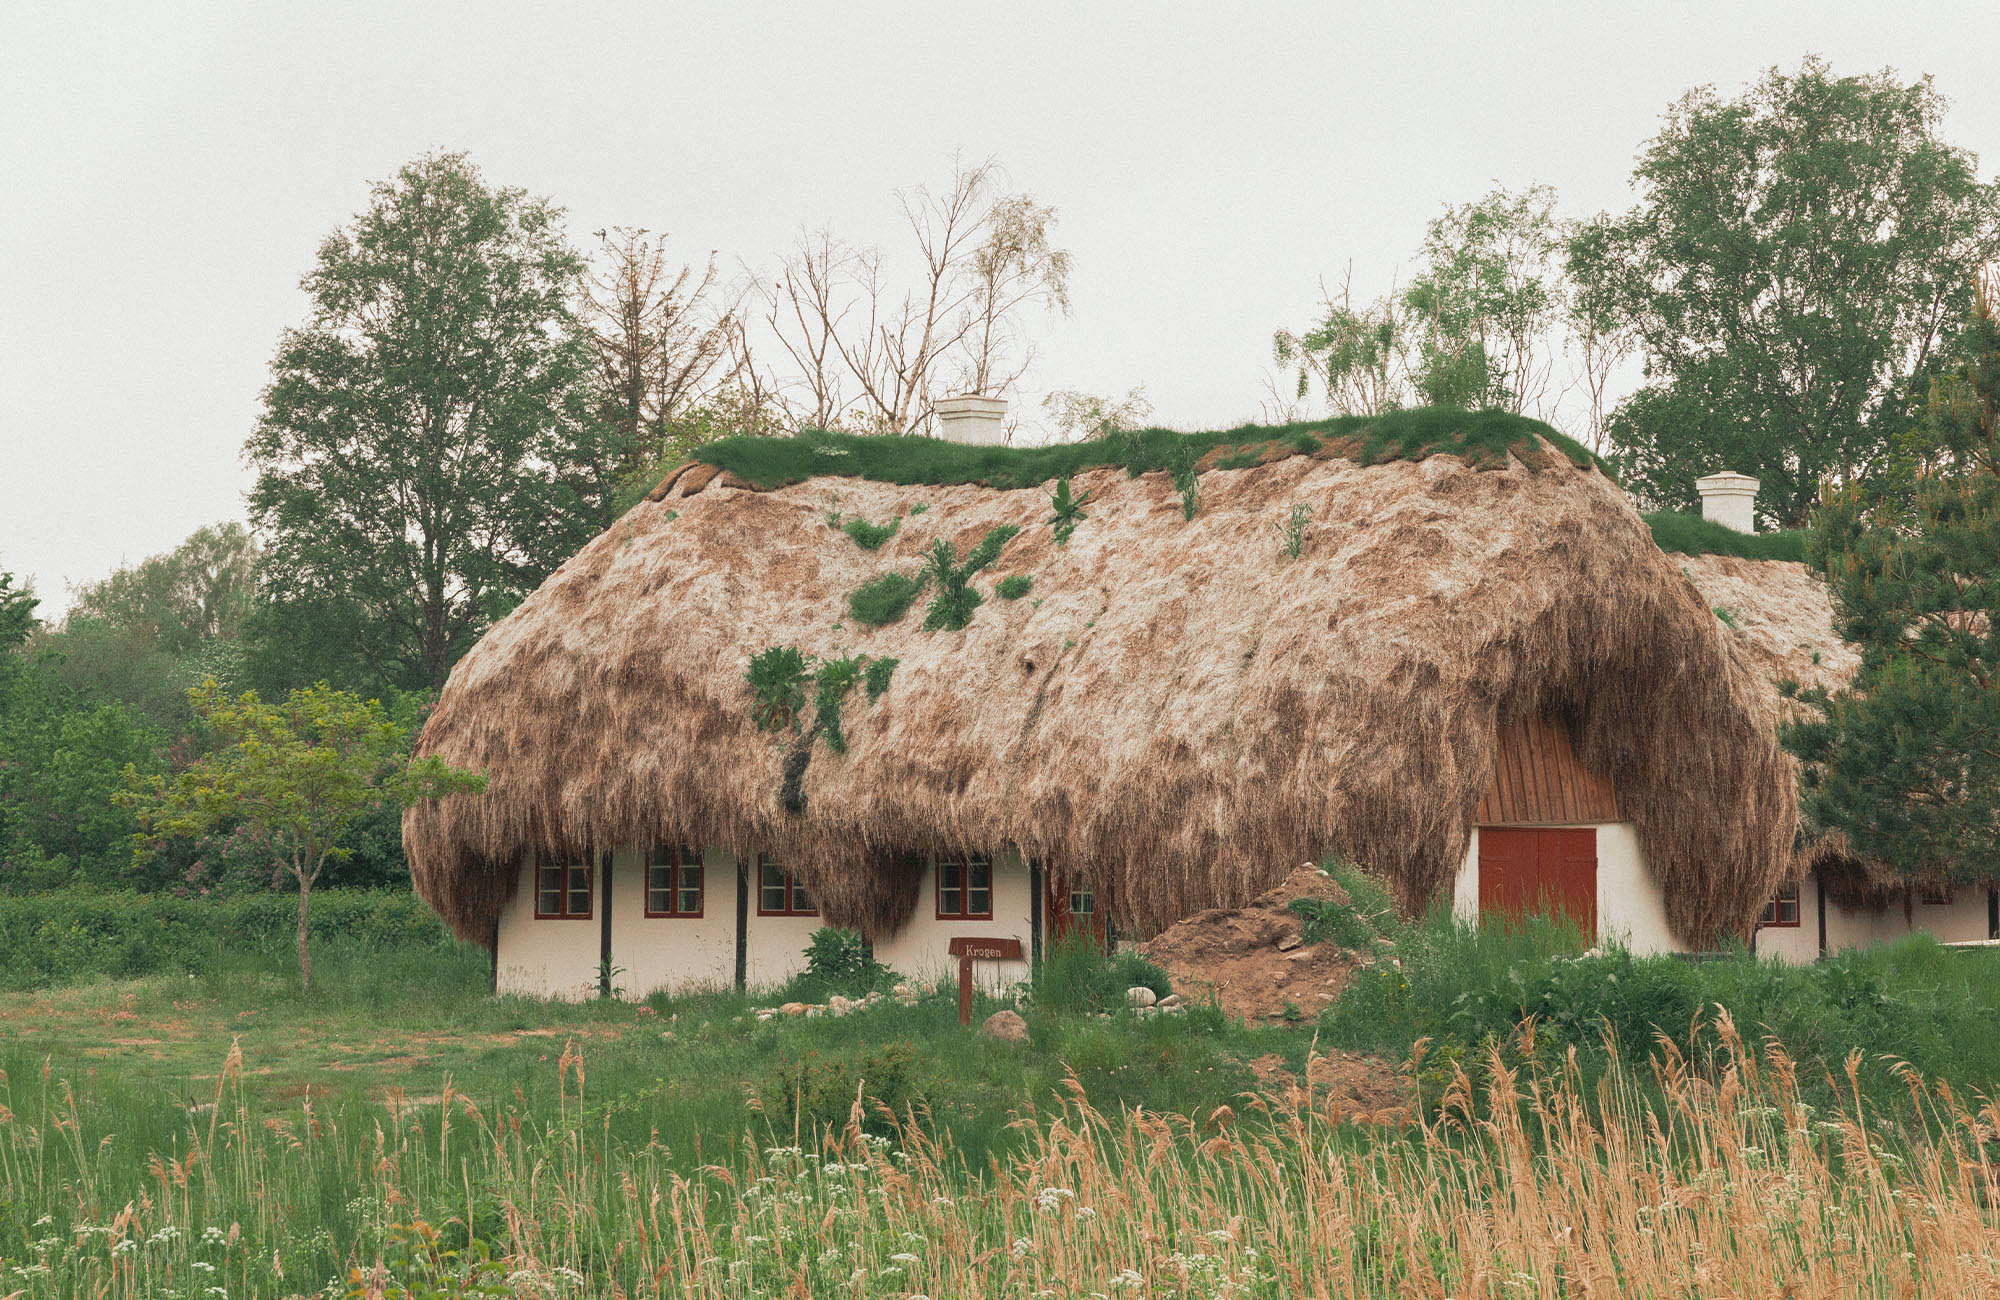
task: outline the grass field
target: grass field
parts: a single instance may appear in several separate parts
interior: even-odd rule
[[[246,953],[209,970],[0,993],[0,1297],[582,1296],[1129,1297],[1684,1295],[1980,1295],[2000,1288],[1994,1156],[2000,1113],[1988,1106],[2000,980],[1991,958],[1913,944],[1797,973],[1738,959],[1710,964],[1576,961],[1553,929],[1481,937],[1436,924],[1397,933],[1395,952],[1315,1024],[1249,1030],[1204,1010],[1173,1018],[1100,1017],[1051,984],[1018,1047],[963,1032],[944,995],[840,1018],[758,1021],[740,995],[554,1006],[486,995],[484,954],[458,948],[386,953],[357,940],[322,944],[317,989],[302,997],[283,959]],[[1258,1087],[1247,1062],[1275,1052],[1293,1066],[1334,1045],[1416,1054],[1428,1097],[1421,1125],[1357,1127],[1296,1091]],[[1816,1035],[1797,1053],[1763,1042],[1766,1026]],[[1684,1014],[1649,1061],[1642,1025]],[[1606,1028],[1628,1046],[1626,1057],[1604,1052]],[[876,1096],[917,1120],[892,1123]]]

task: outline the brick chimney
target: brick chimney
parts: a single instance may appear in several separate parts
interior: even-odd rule
[[[1730,471],[1723,471],[1696,479],[1695,485],[1701,499],[1703,518],[1744,533],[1756,533],[1755,502],[1760,480],[1753,477]]]
[[[959,395],[938,400],[934,406],[939,426],[939,437],[945,440],[967,444],[999,445],[1005,441],[1004,418],[1008,404],[1003,398],[975,395]]]

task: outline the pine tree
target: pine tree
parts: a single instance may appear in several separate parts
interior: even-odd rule
[[[1960,342],[1958,362],[1928,393],[1927,418],[1908,436],[1884,474],[1831,495],[1816,517],[1811,557],[1834,588],[1841,634],[1862,647],[1863,663],[1849,690],[1806,696],[1824,715],[1788,728],[1784,740],[1803,762],[1804,812],[1811,823],[1845,832],[1862,855],[1882,860],[1908,879],[1940,882],[2000,879],[2000,300],[2000,280],[1983,285]]]

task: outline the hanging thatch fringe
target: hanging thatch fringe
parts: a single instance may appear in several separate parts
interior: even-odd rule
[[[1201,475],[1200,513],[1188,523],[1168,475],[1092,470],[1074,485],[1096,497],[1066,548],[1053,545],[1046,492],[821,478],[765,493],[701,472],[669,485],[584,549],[466,655],[423,733],[421,749],[491,774],[487,792],[411,809],[404,833],[418,888],[463,937],[487,943],[522,849],[688,840],[775,851],[816,890],[829,920],[882,934],[899,928],[915,906],[916,853],[1012,846],[1109,891],[1127,920],[1152,927],[1200,907],[1238,904],[1322,852],[1344,852],[1393,881],[1405,906],[1421,907],[1452,879],[1493,767],[1497,722],[1533,712],[1569,719],[1581,761],[1610,774],[1665,892],[1672,926],[1690,944],[1741,931],[1788,866],[1796,814],[1792,769],[1775,742],[1766,686],[1729,651],[1719,619],[1610,481],[1559,456],[1480,471],[1447,454],[1371,466],[1323,455]],[[901,659],[880,702],[849,697],[844,756],[817,745],[803,779],[804,813],[783,812],[778,787],[787,743],[752,727],[744,667],[758,650],[783,644]],[[920,551],[941,536],[964,551],[1003,522],[1023,530],[975,585],[989,595],[963,632],[920,632],[921,604],[895,626],[870,630],[847,615],[848,594],[887,568],[914,571]],[[881,522],[922,503],[887,546],[866,552],[827,522],[830,510]],[[1304,555],[1284,559],[1275,526],[1296,501],[1312,513]],[[994,600],[990,584],[1008,573],[1034,574],[1033,600]]]

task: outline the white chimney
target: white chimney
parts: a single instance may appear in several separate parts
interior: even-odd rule
[[[1695,485],[1701,499],[1703,518],[1744,533],[1756,533],[1755,502],[1760,480],[1729,470],[1696,479]]]
[[[939,399],[934,406],[939,424],[939,436],[944,440],[968,444],[999,445],[1005,441],[1004,418],[1008,403],[1002,398],[967,394]]]

